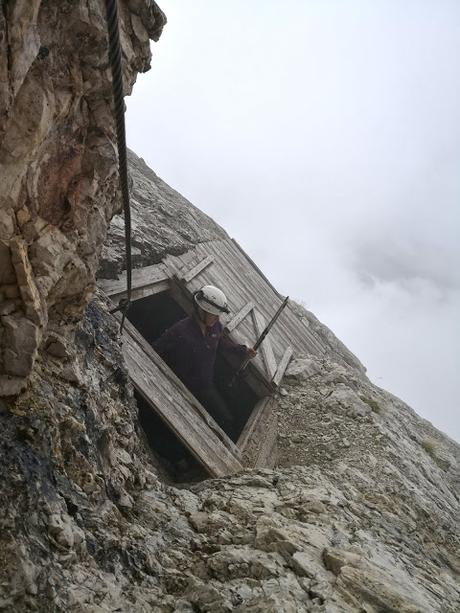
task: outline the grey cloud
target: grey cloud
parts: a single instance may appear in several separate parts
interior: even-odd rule
[[[352,269],[364,284],[368,285],[380,281],[397,283],[407,287],[408,283],[415,280],[422,280],[431,283],[442,292],[449,291],[460,287],[460,279],[459,268],[453,265],[454,260],[453,255],[448,249],[438,248],[418,241],[408,242],[410,241],[400,242],[391,238],[380,243],[356,242],[353,247],[350,264]]]

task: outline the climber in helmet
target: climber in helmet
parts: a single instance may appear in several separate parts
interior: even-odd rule
[[[226,296],[220,289],[211,285],[206,285],[194,294],[194,314],[179,321],[169,328],[153,343],[153,347],[169,366],[215,419],[220,426],[231,436],[235,436],[235,423],[225,401],[214,384],[214,371],[217,349],[233,354],[241,360],[255,357],[256,353],[252,348],[237,344],[223,334],[223,327],[219,319],[220,314],[229,313]]]

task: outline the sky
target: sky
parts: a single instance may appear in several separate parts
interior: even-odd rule
[[[128,144],[159,176],[220,224],[238,241],[281,292],[303,303],[349,347],[367,368],[371,381],[400,397],[434,425],[460,442],[460,241],[460,3],[456,0],[231,0],[157,0],[169,19],[159,43],[153,44],[152,70],[138,77],[132,96],[126,99]]]

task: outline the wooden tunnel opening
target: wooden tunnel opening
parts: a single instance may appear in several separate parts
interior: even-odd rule
[[[205,479],[209,476],[204,467],[200,464],[174,432],[168,427],[158,414],[153,412],[149,403],[135,390],[135,398],[137,402],[139,421],[152,453],[164,472],[167,480],[177,483],[182,482],[197,482]]]
[[[276,394],[290,360],[296,350],[302,352],[306,349],[314,355],[323,355],[325,351],[321,340],[287,307],[260,348],[258,356],[247,365],[244,378],[238,380],[234,388],[229,389],[228,382],[239,365],[228,355],[217,357],[215,372],[216,386],[230,405],[237,424],[232,439],[221,427],[199,400],[195,398],[173,371],[153,349],[152,344],[164,330],[183,317],[193,313],[193,293],[205,284],[218,285],[231,299],[231,313],[222,318],[226,332],[235,341],[251,345],[260,337],[266,325],[281,304],[282,298],[238,245],[228,238],[199,244],[179,256],[168,255],[159,263],[132,270],[131,307],[124,325],[122,350],[134,389],[152,415],[142,419],[153,448],[158,450],[166,436],[161,434],[166,426],[210,476],[217,477],[238,473],[245,467],[271,467],[276,460],[276,442],[277,428],[276,409],[278,400]],[[117,279],[101,279],[98,286],[115,304],[126,295],[126,272]],[[161,453],[176,461],[181,452],[173,453],[177,443],[171,443],[169,451],[162,449]],[[120,320],[122,315],[116,312],[115,317]]]
[[[173,481],[193,481],[205,478],[206,474],[200,465],[183,443],[140,394],[136,393],[140,422],[153,453]],[[167,329],[175,323],[188,315],[175,299],[169,290],[135,300],[128,311],[128,319],[148,343],[152,344]],[[214,384],[224,399],[235,420],[235,429],[233,433],[225,432],[236,443],[258,402],[261,398],[248,383],[244,376],[238,377],[231,385],[236,365],[228,362],[226,357],[218,352],[216,362]]]
[[[128,318],[137,329],[146,341],[151,344],[160,337],[163,332],[178,321],[186,317],[188,315],[175,300],[171,296],[169,290],[136,300],[131,303],[128,313]]]

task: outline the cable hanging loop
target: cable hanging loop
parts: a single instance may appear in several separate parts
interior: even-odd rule
[[[122,308],[119,307],[111,312],[122,310],[122,317],[120,327],[120,334],[122,333],[126,315],[131,302],[132,280],[131,230],[131,217],[127,162],[126,133],[125,128],[122,65],[122,59],[119,32],[119,24],[117,0],[105,0],[106,7],[108,42],[108,53],[112,76],[112,84],[115,118],[117,138],[119,178],[124,212],[125,230],[126,267],[127,275],[127,295]]]

